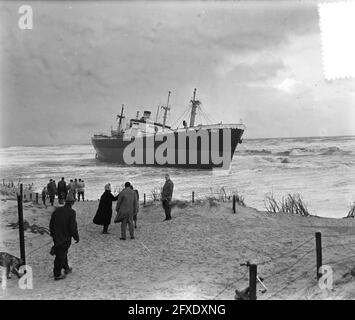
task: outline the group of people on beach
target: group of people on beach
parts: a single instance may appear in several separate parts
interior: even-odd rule
[[[63,204],[68,195],[68,194],[72,194],[74,199],[80,201],[80,197],[84,201],[85,188],[85,184],[84,180],[80,179],[79,180],[75,179],[71,179],[69,183],[67,184],[63,176],[60,181],[56,184],[55,180],[50,179],[47,185],[43,188],[42,193],[42,201],[45,206],[46,202],[47,195],[52,206],[54,205],[55,196],[57,195],[59,204]]]
[[[72,237],[78,244],[79,238],[76,217],[76,213],[72,206],[75,201],[75,193],[71,192],[69,187],[65,200],[65,204],[55,209],[51,216],[50,225],[50,234],[53,239],[54,244],[51,250],[51,254],[55,256],[53,273],[55,280],[65,279],[67,274],[71,273],[72,269],[68,263],[68,251],[71,245]],[[121,240],[126,240],[126,231],[128,226],[130,238],[135,239],[134,234],[134,230],[137,226],[137,217],[139,209],[139,191],[135,189],[130,182],[126,182],[123,189],[118,195],[114,196],[111,191],[111,183],[105,185],[104,192],[101,196],[98,208],[92,222],[103,226],[102,234],[108,234],[108,228],[111,223],[112,217],[112,205],[113,201],[117,201],[115,210],[116,214],[114,221],[116,223],[121,223]],[[169,174],[165,174],[165,182],[161,194],[161,199],[165,214],[165,221],[171,220],[171,203],[174,185],[170,178]],[[51,179],[50,183],[55,185],[55,181]],[[59,182],[57,190],[59,198]]]
[[[5,182],[5,179],[3,179],[3,181],[2,186],[8,188],[14,189],[15,188],[19,189],[21,184],[23,183],[19,179],[16,185],[12,180]],[[34,186],[34,184],[33,182],[29,184],[23,184],[23,188],[28,190],[29,191],[33,190]]]

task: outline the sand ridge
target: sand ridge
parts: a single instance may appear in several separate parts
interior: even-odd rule
[[[251,208],[237,206],[237,214],[232,214],[231,202],[220,202],[200,201],[194,204],[181,202],[172,209],[173,220],[163,223],[164,213],[159,202],[140,207],[135,240],[120,241],[120,225],[111,224],[108,235],[101,234],[101,227],[93,224],[92,220],[98,205],[98,201],[75,202],[80,239],[80,243],[71,245],[69,253],[69,262],[74,271],[65,280],[56,282],[52,279],[53,257],[48,253],[52,244],[50,236],[26,233],[27,263],[33,268],[33,290],[22,290],[18,288],[16,279],[8,280],[6,289],[1,292],[1,299],[233,299],[235,288],[242,289],[248,284],[248,273],[246,268],[238,265],[247,260],[258,264],[258,273],[264,278],[268,291],[264,294],[258,293],[258,299],[329,299],[354,298],[354,277],[341,277],[355,266],[355,249],[349,243],[355,239],[355,219],[332,219],[282,214],[268,214]],[[345,261],[332,264],[337,285],[332,290],[322,291],[318,288],[315,276],[315,253],[314,234],[318,230],[324,234],[324,246],[323,261]],[[18,241],[18,230],[9,229],[6,224],[17,220],[16,201],[1,201],[1,249],[19,256]],[[24,202],[25,220],[47,227],[53,207],[46,207]]]

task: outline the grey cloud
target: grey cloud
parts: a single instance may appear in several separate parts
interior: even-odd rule
[[[0,54],[3,64],[1,87],[2,136],[5,144],[33,144],[33,135],[38,144],[51,143],[65,143],[69,138],[74,143],[87,142],[94,130],[108,129],[123,102],[126,106],[127,116],[134,116],[136,108],[155,108],[164,98],[168,90],[173,90],[171,119],[177,118],[186,108],[194,87],[198,87],[198,96],[219,120],[228,121],[242,117],[250,124],[248,134],[261,136],[266,134],[263,126],[266,120],[271,123],[268,134],[281,135],[285,129],[280,119],[295,118],[292,131],[309,132],[303,125],[295,125],[301,120],[296,111],[301,109],[295,95],[283,93],[268,85],[270,79],[286,77],[292,77],[292,66],[286,65],[284,54],[303,58],[302,53],[285,51],[293,43],[318,32],[317,3],[293,2],[281,3],[263,2],[179,2],[163,3],[95,2],[39,2],[33,2],[35,15],[34,30],[24,32],[17,28],[18,4],[4,3],[7,10],[0,13],[0,23],[2,31]],[[314,102],[311,90],[305,82],[305,93],[301,93],[303,105],[310,105]],[[316,127],[318,116],[314,113],[308,113],[309,125]],[[27,134],[12,131],[14,125],[25,129]],[[277,119],[267,116],[275,112],[281,116]],[[344,85],[338,85],[340,94],[344,92]],[[57,135],[53,134],[59,127],[63,134]],[[282,108],[284,104],[289,105],[289,113]],[[352,86],[348,83],[346,87],[347,93]],[[221,105],[225,111],[220,115]],[[227,71],[218,74],[219,69]]]

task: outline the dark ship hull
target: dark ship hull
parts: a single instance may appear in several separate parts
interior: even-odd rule
[[[241,143],[241,138],[244,131],[243,126],[233,125],[226,127],[223,124],[213,128],[196,127],[195,132],[202,130],[206,130],[208,138],[207,142],[202,143],[201,138],[197,138],[194,143],[187,138],[186,143],[183,147],[179,146],[179,134],[183,131],[173,131],[166,133],[164,141],[155,141],[154,135],[133,137],[127,141],[123,139],[123,135],[112,136],[96,135],[92,136],[92,143],[96,151],[96,158],[101,161],[115,163],[121,165],[168,167],[199,169],[225,168],[229,166],[238,143]],[[155,155],[159,148],[167,139],[166,135],[171,135],[172,141],[175,142],[174,146],[165,150],[164,157],[168,153],[173,154],[173,160],[170,156],[170,160],[164,163],[157,161]],[[133,157],[137,153],[141,154],[141,158],[133,163],[128,162],[124,155],[125,149],[136,139],[139,146],[136,150],[132,152]],[[218,130],[219,144],[212,145],[211,131],[213,131],[215,135]],[[223,143],[224,135],[223,130],[230,130],[230,141]],[[215,161],[216,154],[221,157],[225,154],[229,157],[222,163]],[[196,156],[191,156],[194,151]]]

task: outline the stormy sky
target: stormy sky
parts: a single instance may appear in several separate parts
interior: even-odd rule
[[[323,77],[321,42],[317,6],[317,2],[287,1],[237,1],[233,2],[155,1],[137,2],[109,1],[105,2],[87,1],[26,1],[33,7],[33,30],[20,30],[18,26],[18,9],[23,2],[1,1],[0,6],[0,45],[1,73],[0,86],[1,146],[90,143],[90,137],[94,132],[107,131],[115,122],[115,116],[120,112],[121,104],[125,104],[127,118],[135,117],[136,111],[151,110],[155,116],[157,106],[166,103],[168,91],[172,91],[168,123],[172,124],[186,109],[195,87],[204,108],[212,119],[226,123],[238,123],[241,118],[247,127],[244,138],[289,137],[339,135],[354,135],[355,101],[355,79],[327,81]]]

